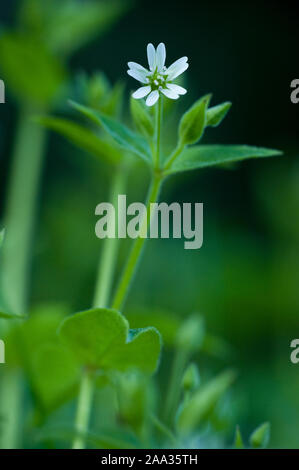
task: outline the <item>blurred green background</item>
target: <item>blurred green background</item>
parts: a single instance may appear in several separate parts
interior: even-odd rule
[[[290,341],[299,335],[299,159],[298,126],[299,106],[290,103],[290,81],[298,76],[297,54],[299,37],[298,16],[291,2],[217,1],[140,0],[133,3],[128,11],[111,29],[78,50],[72,57],[70,63],[71,76],[83,70],[91,73],[100,68],[113,83],[120,79],[126,84],[126,97],[136,85],[126,74],[126,64],[130,59],[146,65],[145,49],[148,42],[165,42],[168,54],[167,64],[184,55],[189,57],[190,67],[186,76],[187,95],[180,100],[180,109],[184,110],[197,98],[209,92],[213,92],[213,104],[228,100],[232,101],[233,107],[221,127],[206,132],[204,142],[259,145],[283,150],[285,155],[279,158],[246,162],[232,169],[207,170],[183,174],[170,180],[164,187],[162,199],[167,202],[204,202],[204,245],[198,252],[185,250],[181,240],[150,240],[126,307],[126,313],[143,305],[150,308],[162,307],[181,317],[197,310],[204,315],[208,329],[231,345],[232,351],[229,357],[218,357],[213,360],[202,355],[197,359],[201,370],[220,370],[226,365],[236,367],[238,375],[233,394],[234,417],[246,434],[262,421],[270,421],[272,428],[271,447],[298,447],[299,397],[299,367],[290,363]],[[51,301],[66,303],[73,312],[90,307],[101,242],[94,236],[94,209],[99,202],[107,200],[110,169],[86,155],[57,135],[50,132],[40,194],[35,238],[31,305]],[[7,87],[6,104],[0,106],[1,210],[2,214],[10,169],[13,137],[16,123],[17,105]],[[14,25],[18,1],[1,2],[0,21],[4,26]],[[147,189],[140,178],[131,179],[129,198],[140,201]],[[168,357],[165,350],[159,372],[162,385]],[[119,269],[126,253],[126,241],[120,254]],[[66,92],[60,107],[67,109]]]

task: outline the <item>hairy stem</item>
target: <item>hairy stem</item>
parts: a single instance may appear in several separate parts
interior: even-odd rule
[[[138,237],[134,243],[123,272],[111,307],[118,310],[121,310],[126,298],[138,265],[144,244],[146,240],[146,237]],[[152,181],[147,200],[147,212],[141,224],[140,233],[145,235],[150,224],[150,204],[157,201],[161,187],[162,181],[160,176],[155,176]]]
[[[96,307],[106,307],[109,305],[109,301],[117,257],[119,245],[119,238],[108,238],[104,239],[102,255],[99,264],[93,306]],[[125,185],[126,173],[127,169],[120,168],[116,170],[113,183],[112,183],[109,201],[116,207],[118,198],[118,195],[123,193]],[[117,233],[117,226],[116,231]]]
[[[174,162],[182,152],[184,150],[185,146],[186,145],[179,144],[167,160],[164,167],[164,170],[169,170]]]

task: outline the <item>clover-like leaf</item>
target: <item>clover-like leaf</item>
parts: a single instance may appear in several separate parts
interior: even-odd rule
[[[266,422],[262,424],[254,431],[253,432],[250,437],[250,444],[252,448],[263,448],[267,447],[268,444],[270,439],[270,426],[269,422]]]
[[[213,379],[209,382],[198,389],[189,400],[183,403],[182,407],[179,411],[177,419],[177,428],[182,433],[186,433],[190,432],[200,424],[208,417],[210,412],[212,411],[219,400],[231,385],[235,377],[235,373],[231,371],[226,371]]]
[[[78,313],[66,319],[62,324],[60,328],[60,336],[65,345],[70,348],[82,365],[95,369],[112,370],[119,370],[121,371],[132,368],[138,368],[146,372],[153,372],[156,368],[159,357],[160,349],[160,337],[158,332],[153,328],[148,328],[144,330],[140,330],[135,334],[129,331],[129,326],[127,321],[123,315],[117,311],[112,309],[102,309],[98,308]]]
[[[81,149],[101,159],[114,164],[120,162],[123,156],[118,147],[103,139],[97,135],[91,130],[70,120],[57,117],[46,117],[38,118],[38,122],[42,125],[64,136],[72,143]]]
[[[206,119],[207,109],[212,95],[207,95],[195,102],[195,103],[182,117],[179,127],[179,146],[183,146],[193,144],[199,141],[203,134],[206,123]]]
[[[166,173],[167,174],[203,168],[218,165],[225,163],[236,162],[251,158],[268,157],[281,155],[283,153],[278,150],[242,145],[199,145],[184,150]]]
[[[75,394],[79,382],[80,374],[80,368],[74,357],[67,348],[59,344],[54,344],[43,345],[35,351],[35,356],[31,368],[31,382],[36,396],[44,412],[49,412],[56,408],[69,399]]]
[[[123,345],[110,350],[107,354],[103,361],[103,367],[105,368],[114,369],[122,371],[132,368],[136,368],[149,373],[154,372],[157,367],[161,348],[161,341],[159,332],[154,328],[151,327],[143,329],[137,330],[130,341]],[[129,334],[132,335],[132,329]]]
[[[227,114],[232,104],[231,102],[225,102],[221,104],[213,107],[212,107],[207,110],[206,117],[206,126],[216,127],[220,124]]]
[[[121,148],[138,156],[148,163],[151,163],[151,154],[149,146],[145,139],[128,128],[128,127],[96,110],[87,107],[71,101],[69,102],[74,108],[93,122],[103,127],[108,134],[114,139]]]

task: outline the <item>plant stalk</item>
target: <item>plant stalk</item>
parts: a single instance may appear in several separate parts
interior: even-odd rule
[[[163,112],[163,100],[162,96],[160,96],[156,108],[156,125],[155,134],[156,142],[155,163],[155,169],[159,169],[160,165],[160,159],[161,139],[162,124]]]
[[[121,310],[126,299],[130,287],[139,262],[142,251],[146,238],[138,237],[135,241],[123,272],[111,307],[117,310]],[[151,221],[150,205],[158,200],[159,195],[162,183],[162,180],[160,176],[154,176],[152,181],[147,200],[146,214],[141,224],[140,232],[141,234],[146,233]]]
[[[12,160],[11,178],[8,193],[5,222],[5,239],[3,244],[1,272],[1,289],[5,302],[13,313],[26,315],[28,306],[28,289],[30,273],[30,265],[34,222],[41,169],[45,145],[46,131],[31,120],[37,110],[26,106],[21,109],[17,130]],[[2,378],[0,412],[5,424],[5,432],[2,437],[0,447],[14,449],[19,447],[21,424],[20,416],[22,399],[22,378],[19,370],[7,370]],[[2,322],[3,329],[8,330],[14,323]]]
[[[76,415],[75,421],[76,425],[76,430],[78,433],[77,437],[75,437],[72,448],[75,449],[83,449],[85,446],[85,439],[84,435],[87,431],[90,417],[90,413],[94,392],[94,377],[93,373],[87,370],[84,370],[81,381]]]

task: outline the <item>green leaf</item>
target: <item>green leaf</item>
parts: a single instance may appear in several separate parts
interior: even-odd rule
[[[67,119],[55,117],[42,117],[37,120],[40,124],[64,136],[69,141],[81,149],[109,163],[116,163],[120,162],[123,156],[119,149],[119,148],[96,135],[93,131]]]
[[[32,362],[31,373],[31,380],[36,396],[44,411],[50,412],[72,397],[75,393],[79,382],[80,374],[80,368],[69,350],[63,346],[58,344],[51,344],[47,345],[42,345],[35,353],[35,357]]]
[[[107,370],[112,369],[123,371],[130,368],[139,368],[146,372],[153,372],[156,368],[159,357],[160,349],[160,337],[157,331],[153,327],[138,331],[129,334],[129,328],[127,320],[118,311],[111,309],[93,309],[87,311],[78,313],[66,319],[62,324],[60,330],[60,336],[62,340],[73,352],[81,363],[86,366],[96,369],[102,369]]]
[[[179,129],[179,146],[189,145],[198,142],[202,136],[206,123],[206,112],[212,95],[206,95],[197,101],[183,116],[180,122]]]
[[[6,339],[6,348],[8,364],[24,367],[30,377],[32,363],[35,359],[35,355],[36,351],[45,344],[51,344],[56,342],[57,336],[57,329],[68,310],[64,305],[53,303],[41,305],[30,311],[30,315],[26,321],[16,325],[16,327],[11,329]]]
[[[184,350],[192,352],[197,351],[201,348],[205,335],[205,323],[203,317],[196,313],[186,319],[180,327],[177,334],[176,343],[178,347]]]
[[[109,117],[96,110],[87,107],[71,101],[70,104],[78,111],[95,123],[103,127],[106,131],[118,144],[121,147],[125,150],[139,156],[148,163],[151,163],[151,154],[149,146],[144,138],[130,130],[128,127]]]
[[[181,323],[181,319],[176,316],[174,312],[161,309],[157,308],[153,309],[153,308],[136,307],[135,309],[130,308],[130,312],[126,312],[126,317],[130,324],[131,328],[136,328],[138,327],[145,328],[149,325],[151,325],[157,329],[160,333],[163,340],[163,344],[170,347],[172,346],[176,346],[176,339],[177,333]]]
[[[223,163],[236,162],[251,158],[266,157],[280,155],[283,153],[277,150],[243,145],[199,145],[184,150],[174,163],[167,173],[169,174],[179,172],[198,169],[218,165]]]
[[[128,3],[121,0],[110,0],[106,2],[91,1],[85,2],[83,9],[81,2],[70,0],[51,0],[45,11],[45,28],[44,33],[47,43],[51,49],[60,54],[67,55],[71,54],[94,38],[108,29],[124,12],[127,8]]]
[[[268,444],[270,439],[270,426],[269,422],[266,422],[262,424],[254,431],[253,432],[250,437],[250,444],[252,448],[263,448],[267,447]]]
[[[178,414],[177,425],[178,430],[182,433],[187,433],[191,432],[207,418],[219,400],[224,394],[233,382],[235,375],[232,371],[226,371],[199,388],[188,401],[184,402],[183,405]]]
[[[236,429],[234,443],[234,448],[237,449],[243,449],[244,447],[244,445],[242,437],[239,426],[237,426]]]
[[[14,34],[5,33],[0,38],[0,57],[1,77],[16,96],[21,100],[41,106],[47,106],[52,103],[65,77],[65,73],[61,66],[53,56],[46,50],[42,44],[27,36]]]
[[[142,102],[131,97],[130,103],[131,113],[134,123],[138,131],[147,137],[152,138],[154,135],[154,130],[155,132],[153,121],[151,116]]]
[[[206,126],[216,127],[220,124],[227,114],[232,104],[231,102],[225,102],[221,104],[208,109],[207,111],[206,118]]]
[[[116,387],[119,407],[118,412],[122,423],[128,424],[132,428],[133,428],[137,435],[140,433],[148,410],[149,386],[149,381],[148,377],[134,370],[135,371],[130,371],[124,374],[119,374],[116,383]]]
[[[161,347],[161,341],[159,333],[155,328],[151,327],[139,330],[134,335],[132,340],[120,346],[117,346],[109,351],[103,360],[103,367],[107,369],[114,369],[122,371],[133,368],[137,368],[148,373],[152,373],[157,369]],[[130,333],[131,335],[134,330],[131,330]]]
[[[123,345],[126,341],[129,329],[128,323],[124,317],[116,310],[104,309],[92,309],[90,310],[81,312],[69,317],[65,319],[60,328],[59,333],[62,340],[73,352],[82,364],[94,368],[101,368],[106,355],[110,350],[118,346]]]
[[[183,376],[182,382],[184,390],[187,391],[192,391],[196,389],[199,385],[200,381],[200,377],[197,365],[195,363],[191,363],[187,368]]]

